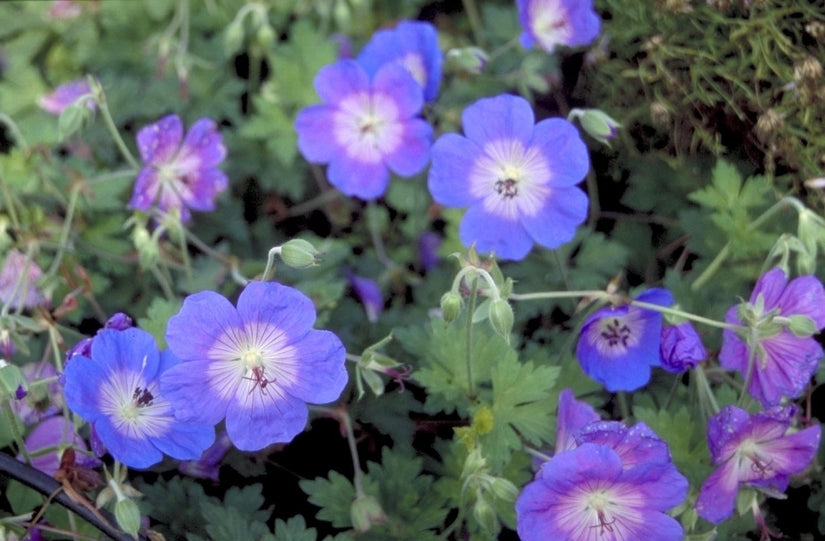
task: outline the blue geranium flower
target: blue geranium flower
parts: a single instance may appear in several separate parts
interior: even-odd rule
[[[633,391],[647,384],[650,378],[650,367],[661,365],[660,343],[661,339],[662,316],[660,312],[629,305],[602,308],[588,318],[582,328],[576,351],[576,355],[585,373],[605,386],[608,391]],[[668,307],[674,303],[671,293],[665,289],[653,288],[639,295],[636,299],[643,302]]]
[[[114,458],[129,467],[146,468],[160,461],[163,453],[180,460],[197,459],[214,441],[214,428],[212,424],[187,423],[177,420],[167,396],[159,388],[159,376],[181,362],[168,351],[160,352],[152,335],[140,329],[128,328],[124,330],[103,330],[93,339],[90,357],[76,355],[66,367],[64,391],[66,403],[71,410],[92,425],[97,435]]]
[[[586,218],[588,205],[587,195],[575,185],[583,179],[589,168],[589,159],[586,147],[574,126],[562,118],[547,119],[535,124],[532,108],[525,99],[510,95],[480,99],[465,109],[462,120],[465,135],[447,134],[440,137],[433,146],[428,186],[435,200],[445,206],[469,208],[462,220],[459,231],[462,242],[468,246],[475,243],[480,252],[493,252],[502,259],[520,260],[526,256],[534,242],[549,248],[555,248],[572,239],[576,229]]]
[[[353,60],[341,60],[322,69],[315,78],[315,88],[324,103],[307,107],[299,112],[295,125],[298,136],[298,147],[304,157],[312,163],[329,163],[327,173],[330,183],[346,194],[368,200],[383,196],[389,181],[389,169],[403,177],[411,176],[423,170],[429,158],[432,129],[426,121],[417,117],[423,105],[422,90],[407,70],[399,65],[389,64],[382,67],[371,77],[359,63]]]
[[[419,21],[402,21],[394,29],[377,31],[358,56],[358,62],[372,75],[385,65],[392,63],[399,64],[406,68],[423,89],[425,101],[430,101],[436,98],[442,75],[443,56],[438,45],[437,32],[432,24]]]
[[[516,0],[519,16],[519,20],[524,30],[520,38],[521,43],[526,49],[536,43],[543,49],[552,53],[559,44],[573,47],[586,45],[592,42],[600,33],[601,22],[594,10],[592,0]]]
[[[235,307],[224,297],[212,291],[199,292],[186,298],[179,313],[168,320],[166,339],[170,349],[184,361],[163,375],[160,388],[175,406],[175,414],[183,421],[215,424],[225,418],[227,435],[238,449],[251,451],[258,450],[274,443],[286,443],[303,430],[309,417],[306,403],[328,403],[337,399],[347,383],[344,348],[337,336],[328,331],[312,329],[317,314],[311,300],[295,289],[272,282],[251,282],[243,290]]]

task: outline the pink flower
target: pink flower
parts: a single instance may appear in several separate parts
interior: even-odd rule
[[[137,133],[137,143],[142,160],[147,165],[138,173],[129,207],[143,211],[147,211],[156,204],[161,211],[179,210],[182,222],[188,221],[191,216],[190,210],[207,211],[214,210],[216,196],[228,186],[227,176],[217,167],[226,156],[226,149],[215,122],[207,117],[194,123],[184,138],[182,120],[176,115],[168,115],[157,122],[144,127]]]
[[[68,107],[73,104],[80,98],[85,95],[91,95],[91,89],[88,83],[85,79],[79,79],[58,86],[52,93],[46,96],[42,96],[38,101],[39,106],[46,111],[55,115],[59,115]],[[94,111],[96,107],[95,100],[90,97],[84,102],[90,110]]]

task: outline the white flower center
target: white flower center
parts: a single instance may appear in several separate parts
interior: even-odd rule
[[[358,93],[346,97],[341,101],[333,119],[332,131],[336,141],[345,148],[349,157],[360,162],[375,163],[382,161],[385,155],[395,151],[401,141],[403,127],[398,121],[398,109],[393,99],[383,94]]]
[[[133,438],[158,437],[164,434],[172,420],[170,405],[168,401],[159,396],[159,390],[156,382],[147,384],[139,373],[113,373],[111,379],[101,386],[100,405],[101,411],[109,417],[114,427],[126,437]]]
[[[470,190],[474,196],[483,199],[484,210],[514,221],[521,216],[532,216],[540,211],[551,191],[547,184],[552,175],[546,160],[537,147],[525,147],[520,140],[502,139],[489,142],[483,149],[483,154],[476,162],[470,174]]]

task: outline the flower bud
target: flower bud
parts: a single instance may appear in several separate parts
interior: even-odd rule
[[[280,255],[282,260],[289,266],[293,268],[300,269],[308,268],[317,265],[320,260],[320,253],[312,244],[305,240],[301,239],[292,239],[280,247],[281,248]]]
[[[499,530],[497,515],[491,504],[485,498],[479,498],[476,502],[473,508],[473,514],[475,519],[487,533],[493,535]]]
[[[136,225],[132,236],[133,242],[138,252],[139,261],[141,268],[147,268],[152,266],[159,259],[160,253],[157,239],[152,236],[143,224]]]
[[[787,328],[796,336],[802,338],[807,338],[817,334],[818,330],[814,321],[809,316],[797,314],[789,316],[790,322]]]
[[[115,504],[114,514],[119,527],[126,532],[137,538],[141,523],[141,518],[139,509],[136,503],[130,499],[122,499]]]
[[[504,478],[498,477],[493,479],[490,485],[490,491],[498,498],[510,502],[514,502],[519,494],[518,488],[510,481]]]
[[[483,50],[477,47],[465,47],[461,48],[450,49],[445,56],[446,60],[447,70],[457,72],[462,72],[470,74],[479,74],[483,72],[488,62],[488,56]]]
[[[356,498],[351,507],[351,519],[355,530],[360,533],[368,532],[374,524],[380,524],[387,521],[387,517],[377,499],[370,495],[363,495]]]
[[[494,330],[509,342],[509,336],[513,326],[514,320],[514,316],[513,311],[508,302],[503,299],[496,299],[491,302],[489,309],[489,316],[490,322]]]
[[[456,319],[460,313],[462,302],[460,295],[452,291],[449,291],[443,295],[440,302],[443,319],[448,323]]]
[[[0,358],[0,403],[16,397],[21,386],[25,389],[25,379],[23,374],[19,367],[15,365],[9,364],[4,360]]]
[[[692,324],[687,321],[674,325],[662,327],[660,349],[662,367],[669,372],[680,373],[695,367],[707,358],[707,352]]]
[[[571,113],[571,117],[578,117],[582,127],[590,136],[602,143],[610,146],[609,141],[614,139],[621,125],[611,117],[602,111],[597,109],[576,109]]]
[[[263,23],[258,30],[255,37],[257,45],[265,52],[272,48],[275,41],[275,33],[271,26],[267,23]]]
[[[227,27],[224,36],[224,52],[227,57],[231,57],[237,53],[242,49],[244,41],[244,30],[241,21],[235,20]]]

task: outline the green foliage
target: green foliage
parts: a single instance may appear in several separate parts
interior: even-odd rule
[[[139,318],[137,322],[140,327],[154,336],[160,348],[166,348],[165,334],[166,326],[169,318],[178,312],[182,303],[179,301],[171,301],[160,298],[153,299],[146,312],[146,317]]]

